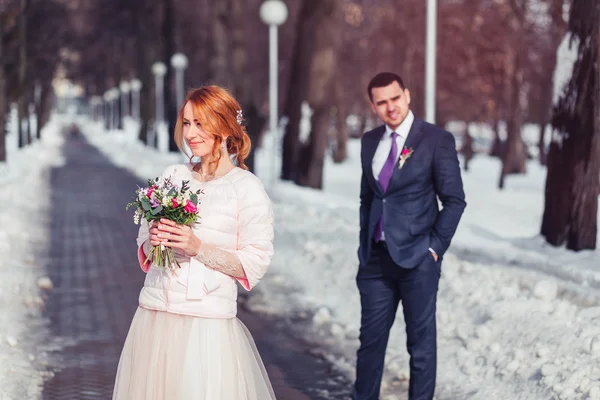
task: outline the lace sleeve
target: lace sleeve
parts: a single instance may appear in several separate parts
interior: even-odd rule
[[[199,253],[194,257],[208,267],[225,274],[237,278],[245,278],[245,273],[238,257],[234,254],[228,251],[219,248],[213,245],[203,243],[202,242]]]
[[[149,253],[151,249],[149,238],[149,226],[147,221],[142,220],[140,224],[137,240],[136,240],[138,247],[138,258],[139,264],[141,268],[144,272],[148,272],[151,263],[146,261]]]

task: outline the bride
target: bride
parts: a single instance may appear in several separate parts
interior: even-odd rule
[[[175,140],[183,152],[183,140],[191,150],[190,164],[169,166],[163,173],[163,177],[172,177],[174,184],[188,179],[191,190],[203,189],[198,204],[199,222],[190,228],[165,219],[148,224],[143,220],[137,240],[140,265],[147,275],[139,297],[139,305],[130,327],[119,362],[112,400],[267,400],[275,398],[269,379],[250,333],[237,317],[237,281],[247,290],[252,289],[265,274],[273,254],[273,216],[271,203],[259,179],[246,169],[244,161],[250,150],[250,140],[242,124],[243,120],[240,104],[224,89],[216,86],[207,86],[190,91],[179,114],[175,130]],[[182,268],[173,273],[144,262],[152,246],[162,244],[173,249]],[[194,157],[201,158],[199,163],[192,163]]]

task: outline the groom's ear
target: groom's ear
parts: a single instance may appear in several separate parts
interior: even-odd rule
[[[376,108],[372,100],[369,103],[373,112],[376,114],[377,114]]]
[[[407,101],[407,105],[408,103],[410,106],[411,98],[409,89],[405,88],[407,89],[404,89],[404,93]]]

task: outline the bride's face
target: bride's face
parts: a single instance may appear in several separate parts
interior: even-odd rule
[[[212,152],[215,141],[213,135],[205,131],[202,127],[199,121],[195,118],[192,105],[189,101],[184,107],[183,124],[183,135],[194,156],[199,157],[204,157],[211,154]]]

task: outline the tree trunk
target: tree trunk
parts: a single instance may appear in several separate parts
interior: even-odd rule
[[[231,64],[233,72],[233,86],[232,90],[234,95],[241,105],[243,110],[246,130],[251,140],[251,146],[250,153],[244,162],[250,171],[255,172],[255,153],[259,143],[265,124],[266,120],[259,110],[253,97],[252,82],[252,72],[248,68],[248,50],[245,29],[246,13],[244,0],[231,0]]]
[[[231,64],[233,72],[232,76],[233,82],[232,92],[236,98],[244,108],[248,107],[255,102],[252,98],[252,71],[248,71],[248,54],[245,30],[245,20],[246,20],[244,0],[231,0],[231,17],[232,21],[231,28]]]
[[[301,148],[301,156],[297,180],[294,182],[301,186],[305,186],[318,189],[322,189],[323,185],[323,177],[324,157],[328,142],[328,131],[330,124],[330,115],[328,107],[319,107],[314,109],[314,112],[311,118],[312,129],[310,138],[308,143]]]
[[[340,40],[340,35],[337,30],[338,26],[336,10],[340,7],[340,0],[320,0],[317,25],[315,31],[315,50],[312,54],[310,68],[309,82],[307,94],[307,99],[310,106],[314,111],[311,122],[311,133],[310,138],[303,151],[302,163],[295,182],[300,185],[319,189],[323,188],[323,173],[324,159],[329,137],[329,130],[331,121],[330,108],[334,100],[337,59],[337,46]]]
[[[578,58],[574,66],[572,76],[555,108],[552,122],[562,141],[562,145],[556,142],[551,144],[548,160],[548,168],[545,203],[541,233],[551,245],[560,246],[566,243],[567,248],[576,251],[596,248],[597,230],[598,197],[600,192],[600,70],[598,66],[600,50],[600,4],[585,0],[574,0],[570,13],[569,30],[579,38]]]
[[[547,159],[545,139],[546,138],[547,122],[545,121],[541,123],[540,124],[540,132],[538,144],[538,155],[539,161],[542,166],[546,165]]]
[[[545,188],[545,207],[542,222],[541,233],[549,243],[555,246],[560,246],[565,243],[568,234],[573,185],[572,174],[562,153],[563,150],[557,141],[553,141],[550,145],[547,162],[547,178]]]
[[[469,163],[472,158],[474,154],[473,145],[472,146],[473,141],[469,131],[469,123],[465,123],[465,127],[463,135],[463,142],[461,150],[464,160],[464,170],[467,171],[469,170]]]
[[[18,77],[19,81],[18,104],[18,125],[19,147],[23,147],[31,141],[23,132],[22,121],[26,113],[26,106],[25,95],[26,91],[27,51],[27,35],[26,16],[28,4],[27,5],[27,0],[21,0],[21,13],[19,17],[19,58]]]
[[[51,81],[41,83],[41,91],[39,100],[39,104],[37,108],[37,130],[36,135],[38,140],[41,139],[41,132],[42,128],[46,125],[49,119],[51,107],[52,96],[52,92]]]
[[[164,41],[163,46],[163,61],[167,67],[167,71],[164,77],[164,95],[165,119],[167,126],[169,137],[169,151],[178,153],[179,149],[174,138],[173,134],[178,113],[176,101],[173,90],[173,68],[170,63],[171,58],[175,52],[175,28],[176,22],[175,17],[173,0],[163,0],[164,10],[162,29],[162,36]]]
[[[492,129],[494,134],[494,138],[491,145],[489,153],[490,157],[497,157],[502,159],[505,147],[505,142],[502,141],[500,137],[500,132],[499,121],[497,117],[493,123]]]
[[[7,161],[6,146],[6,108],[6,89],[5,85],[4,64],[4,48],[3,44],[4,28],[3,23],[0,23],[0,163]]]
[[[366,130],[367,118],[364,114],[365,113],[361,113],[359,116],[360,120],[359,129],[358,131],[361,137],[362,137]]]
[[[522,56],[522,51],[517,48],[514,58],[514,63],[511,75],[511,92],[509,114],[507,124],[507,135],[506,148],[502,158],[502,167],[498,186],[500,189],[504,188],[506,174],[513,174],[526,173],[527,150],[521,136],[522,118],[522,113],[520,97],[520,93],[523,81]]]
[[[347,143],[349,136],[349,129],[346,121],[348,116],[346,100],[344,96],[344,88],[338,74],[338,78],[336,82],[336,103],[337,107],[336,118],[336,145],[333,151],[333,161],[336,163],[344,162],[348,158]]]
[[[213,57],[210,62],[211,68],[211,78],[214,83],[227,87],[231,87],[231,73],[229,67],[229,27],[229,1],[225,0],[213,1],[212,8],[213,15],[212,20]]]
[[[152,17],[152,12],[147,9],[142,9],[140,13],[133,14],[137,35],[136,57],[135,58],[136,62],[135,66],[137,78],[143,83],[139,94],[140,106],[140,130],[138,136],[139,140],[147,145],[148,137],[148,132],[151,127],[151,121],[155,102],[154,83],[154,78],[151,70],[151,66],[158,58],[159,54],[158,41],[154,36]],[[157,146],[155,144],[151,147]]]
[[[545,70],[545,75],[542,83],[543,91],[540,99],[543,103],[542,105],[544,112],[543,118],[540,124],[540,135],[538,145],[539,161],[541,165],[546,165],[547,158],[545,141],[547,126],[552,117],[553,78],[553,74],[556,68],[557,62],[557,50],[565,34],[566,28],[566,24],[563,15],[563,6],[564,0],[553,0],[550,6],[550,13],[552,21],[550,27],[551,43]]]
[[[301,144],[299,140],[302,102],[305,98],[309,72],[308,68],[314,33],[314,14],[317,8],[319,0],[304,0],[297,23],[294,50],[291,63],[291,71],[286,104],[284,113],[289,119],[285,129],[283,140],[281,179],[296,181],[299,169],[299,161]]]

